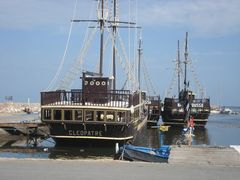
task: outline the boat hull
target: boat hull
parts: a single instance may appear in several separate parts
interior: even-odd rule
[[[73,144],[84,145],[88,144],[93,145],[112,145],[116,143],[117,142],[121,144],[130,140],[134,138],[134,136],[136,129],[133,124],[129,125],[125,124],[103,124],[105,123],[99,124],[82,124],[84,123],[79,124],[67,123],[69,124],[55,123],[48,124],[49,125],[51,137],[55,140],[57,145],[69,145]]]
[[[157,155],[154,151],[155,151],[154,149],[145,147],[140,147],[129,145],[124,145],[122,149],[121,147],[120,155],[121,153],[120,157],[122,156],[124,159],[132,161],[140,161],[149,162],[164,163],[168,163],[168,159],[170,152],[170,148],[165,149],[165,147],[163,151],[161,150],[159,150],[159,152],[160,154]],[[160,155],[161,153],[162,155]]]
[[[53,122],[47,122],[50,132],[51,137],[55,140],[57,146],[88,146],[86,145],[95,146],[112,146],[118,143],[122,145],[128,142],[133,142],[138,134],[147,123],[147,117],[144,117],[136,121],[132,121],[131,123],[105,123],[101,122],[87,123],[65,123],[57,122],[59,123]]]
[[[194,122],[196,126],[204,126],[207,124],[209,115],[210,113],[210,103],[209,99],[199,99],[193,100],[193,102],[191,104],[190,112],[186,112],[183,110],[187,107],[185,107],[183,102],[181,102],[177,99],[169,98],[165,98],[164,103],[164,109],[162,113],[162,119],[165,124],[176,125],[185,125],[186,123],[185,121],[187,113],[194,118]]]
[[[162,112],[162,120],[165,124],[174,125],[184,125],[187,123],[183,120],[185,119],[185,114],[174,114],[176,115],[171,114],[171,112],[164,111],[166,112]],[[202,114],[198,114],[190,113],[190,115],[194,118],[194,122],[196,126],[205,126],[207,124],[209,115],[208,113],[203,114],[202,112]]]

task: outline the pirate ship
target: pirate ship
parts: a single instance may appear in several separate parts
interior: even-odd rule
[[[116,0],[111,1],[113,9],[112,17],[108,17],[108,0],[97,0],[97,10],[98,18],[95,20],[72,20],[72,22],[85,22],[98,23],[91,29],[100,30],[100,39],[99,72],[83,71],[81,79],[82,88],[68,90],[66,84],[70,84],[71,75],[65,77],[61,80],[62,84],[55,90],[41,92],[41,120],[49,126],[50,132],[50,136],[55,140],[57,144],[76,144],[84,145],[88,144],[95,145],[111,145],[117,142],[122,144],[129,140],[133,141],[138,132],[146,125],[148,117],[151,117],[151,102],[145,92],[140,90],[140,78],[136,88],[128,89],[125,88],[117,89],[116,59],[119,57],[121,62],[123,61],[117,47],[117,41],[119,37],[119,28],[137,28],[136,24],[131,22],[126,22],[120,21],[117,13],[118,1]],[[112,51],[112,76],[106,76],[103,69],[105,46],[104,40],[105,28],[108,32]],[[135,82],[135,79],[131,69],[131,65],[124,66],[128,76],[128,81]],[[74,69],[80,65],[78,64],[73,67]],[[139,54],[141,54],[141,48],[139,48]]]
[[[184,60],[185,61],[181,62],[180,59],[179,40],[178,43],[178,50],[176,64],[176,71],[178,82],[178,97],[176,98],[175,96],[169,97],[169,91],[168,94],[168,98],[167,96],[164,100],[163,105],[162,119],[165,124],[176,125],[185,125],[190,116],[192,116],[197,127],[198,126],[205,126],[208,120],[208,119],[210,112],[210,99],[208,98],[203,97],[204,95],[202,88],[200,88],[202,91],[202,96],[201,98],[197,98],[195,93],[191,90],[190,91],[189,82],[187,79],[187,67],[189,63],[191,66],[191,62],[188,57],[188,33],[186,33],[185,48],[184,56]],[[181,89],[181,73],[182,75],[181,67],[181,63],[183,63],[184,65],[184,74],[183,89]],[[196,74],[192,75],[194,76],[196,80]],[[199,81],[197,81],[197,84],[200,85]],[[172,89],[172,87],[169,88]]]

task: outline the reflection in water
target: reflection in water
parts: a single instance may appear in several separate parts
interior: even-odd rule
[[[147,147],[158,148],[160,146],[159,133],[159,129],[148,129],[146,125],[136,136],[135,140],[134,140],[133,144],[137,146],[143,146]]]
[[[177,126],[171,126],[167,132],[161,132],[160,134],[160,138],[162,142],[159,143],[163,144],[170,145],[175,145],[179,143],[180,141],[180,144],[188,144],[188,141],[183,131],[183,127]],[[202,127],[196,127],[193,133],[194,135],[192,139],[192,145],[200,145],[204,144],[208,145],[211,144],[208,135],[208,131],[206,128]]]
[[[109,158],[113,159],[115,154],[115,148],[111,147],[83,147],[79,148],[75,147],[56,147],[51,149],[50,149],[48,158],[55,159],[60,159],[58,158],[65,159],[87,159],[100,159],[105,158],[103,159]]]
[[[29,138],[21,136],[9,136],[2,139],[0,139],[0,157],[5,157],[28,158],[43,158],[60,159],[58,158],[65,159],[81,159],[85,158],[96,159],[109,158],[113,159],[115,154],[115,147],[90,147],[92,146],[86,147],[63,147],[55,146],[54,140],[50,138],[45,140],[38,138]],[[145,127],[139,132],[133,142],[134,145],[152,147],[159,147],[159,129],[148,129]]]

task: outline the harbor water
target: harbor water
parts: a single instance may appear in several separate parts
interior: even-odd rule
[[[87,158],[94,159],[105,158],[113,158],[115,153],[115,147],[67,147],[56,147],[54,140],[50,138],[46,139],[37,139],[37,145],[34,144],[35,141],[24,136],[16,136],[8,135],[4,130],[0,129],[0,157],[17,158],[30,158],[73,159],[78,159]],[[230,107],[237,114],[211,114],[208,121],[207,125],[203,128],[195,128],[194,132],[194,136],[192,139],[192,145],[200,145],[221,146],[240,145],[240,107]],[[158,148],[161,144],[172,145],[176,145],[182,137],[182,127],[170,127],[168,131],[164,132],[160,132],[158,128],[154,129],[150,129],[144,128],[139,134],[136,139],[134,143],[135,145],[151,147]],[[0,115],[0,122],[14,122],[19,121],[20,118],[22,122],[29,120],[35,120],[39,119],[37,114],[21,114],[17,115]]]

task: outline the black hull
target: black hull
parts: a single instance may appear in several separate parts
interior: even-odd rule
[[[186,101],[181,101],[178,99],[169,98],[165,98],[164,103],[164,109],[162,113],[162,120],[165,124],[174,125],[185,125],[186,123],[186,116],[188,115],[193,117],[194,118],[194,122],[196,126],[205,126],[208,121],[208,118],[210,114],[210,100],[208,99],[196,99],[192,100],[190,107],[188,111],[188,113],[185,109],[187,108]]]
[[[68,138],[53,138],[56,144],[55,146],[58,147],[115,147],[116,143],[120,144],[118,145],[120,146],[124,145],[128,140],[123,141],[109,140],[101,140],[101,141],[94,139],[90,139]]]
[[[180,114],[172,115],[171,112],[170,112],[164,111],[166,112],[162,112],[162,120],[165,124],[174,125],[184,125],[187,123],[184,120],[186,115],[184,114]],[[190,113],[190,115],[194,118],[194,122],[196,126],[205,126],[207,124],[209,115],[208,113],[202,114],[198,114]]]
[[[73,123],[68,123],[64,124],[60,123],[49,123],[50,135],[55,141],[57,146],[103,146],[101,147],[108,146],[115,146],[116,143],[119,143],[119,145],[123,145],[125,143],[129,141],[133,141],[138,130],[146,124],[146,119],[139,121],[139,123],[131,124],[121,123],[123,124],[106,124],[102,123],[100,124],[96,123],[92,124],[78,123],[79,124]]]

